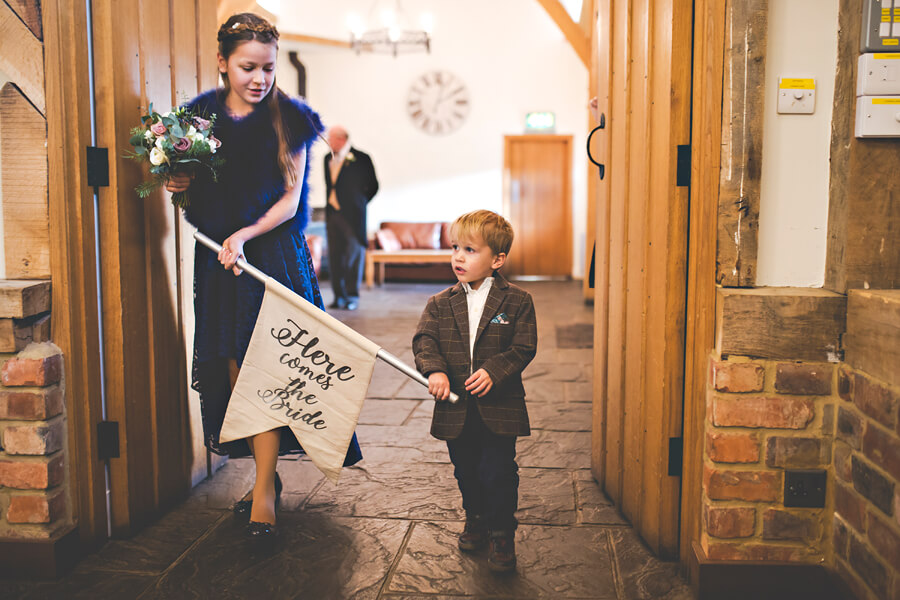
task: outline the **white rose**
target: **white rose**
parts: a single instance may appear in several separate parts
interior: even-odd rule
[[[169,161],[165,153],[160,149],[155,147],[151,149],[149,157],[151,164],[157,166]]]
[[[162,137],[158,137],[155,143],[155,147],[159,149],[161,151],[163,151],[163,146],[164,138]]]
[[[186,138],[187,137],[191,137],[193,138],[197,133],[197,132],[196,128],[192,125],[187,132]]]

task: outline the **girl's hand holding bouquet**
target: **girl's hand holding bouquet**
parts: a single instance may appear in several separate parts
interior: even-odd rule
[[[218,170],[222,165],[222,160],[214,155],[221,144],[212,134],[216,115],[201,115],[182,107],[176,108],[164,114],[153,112],[151,103],[149,114],[142,117],[142,125],[131,130],[130,144],[135,148],[130,156],[138,162],[150,162],[151,178],[134,188],[141,198],[145,198],[155,189],[164,183],[172,193],[172,204],[183,208],[189,204],[188,188],[192,177],[200,167],[208,169],[215,182]]]

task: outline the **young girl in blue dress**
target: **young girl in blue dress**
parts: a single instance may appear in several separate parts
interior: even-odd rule
[[[274,536],[276,499],[281,487],[275,468],[279,454],[303,451],[292,433],[283,427],[242,440],[219,444],[219,435],[232,388],[249,343],[263,297],[264,285],[249,276],[241,276],[235,262],[241,257],[320,308],[324,306],[303,231],[308,221],[308,192],[309,148],[323,129],[319,116],[304,103],[290,99],[275,86],[278,31],[255,13],[242,13],[230,17],[218,31],[218,67],[225,87],[207,92],[190,101],[189,107],[217,116],[212,134],[222,142],[217,154],[225,160],[216,183],[202,173],[173,175],[166,186],[171,193],[190,189],[190,203],[185,209],[185,217],[203,233],[217,241],[224,240],[218,256],[198,243],[195,248],[194,303],[196,322],[191,386],[200,393],[205,442],[210,451],[235,457],[253,455],[256,465],[256,478],[251,501],[237,503],[235,513],[250,514],[248,533],[255,537]],[[354,435],[344,465],[353,464],[362,458]]]

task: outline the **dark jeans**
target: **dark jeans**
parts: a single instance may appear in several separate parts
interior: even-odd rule
[[[500,436],[490,431],[482,420],[474,400],[469,400],[466,420],[462,434],[456,439],[447,441],[451,461],[455,467],[454,473],[462,495],[464,508],[468,517],[481,516],[485,517],[489,529],[494,532],[514,532],[518,524],[514,514],[517,510],[519,477],[515,454],[516,436]]]
[[[359,301],[359,289],[363,274],[365,262],[365,247],[356,236],[351,226],[338,211],[329,215],[326,224],[326,229],[328,240],[329,268],[335,299]]]

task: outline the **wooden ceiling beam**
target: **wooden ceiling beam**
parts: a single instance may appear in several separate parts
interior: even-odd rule
[[[246,12],[252,12],[268,20],[272,23],[277,25],[277,16],[264,9],[254,0],[218,0],[217,12],[218,24],[224,23],[231,15]]]
[[[350,49],[351,45],[349,41],[335,39],[296,33],[282,32],[280,35],[280,40],[285,40],[289,41],[306,43],[337,47],[346,48]]]
[[[590,33],[584,29],[581,25],[573,20],[559,0],[537,0],[538,2],[554,21],[560,29],[583,63],[586,68],[590,68]],[[584,9],[581,16],[584,17]]]

